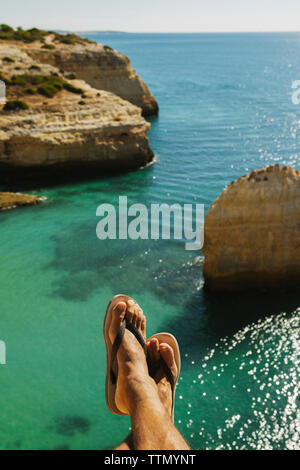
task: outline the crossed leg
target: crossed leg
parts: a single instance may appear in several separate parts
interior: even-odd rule
[[[126,330],[124,337],[117,354],[118,366],[118,380],[115,399],[118,409],[126,413],[130,414],[132,431],[128,438],[115,450],[190,450],[188,445],[174,425],[171,418],[171,390],[162,371],[158,371],[155,380],[150,377],[143,349],[130,331]],[[125,316],[140,332],[146,341],[146,320],[141,309],[132,299],[127,302],[119,302],[115,307],[112,314],[112,321],[109,331],[110,340],[113,342]],[[172,350],[168,345],[163,343],[159,345],[158,341],[154,339],[147,344],[150,360],[155,360],[161,354],[171,369],[176,367]]]

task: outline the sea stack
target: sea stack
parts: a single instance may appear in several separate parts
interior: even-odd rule
[[[205,238],[203,250],[205,257],[204,269],[205,287],[211,291],[233,291],[257,288],[258,289],[278,288],[299,285],[300,279],[300,172],[290,167],[276,165],[253,171],[233,182],[225,189],[209,209],[205,221]]]

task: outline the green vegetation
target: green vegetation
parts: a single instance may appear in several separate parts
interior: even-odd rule
[[[54,50],[55,48],[55,46],[51,44],[45,44],[41,47],[44,49],[50,50]]]
[[[104,47],[105,51],[113,51],[113,48],[109,47],[111,46],[106,45],[102,46]]]
[[[29,70],[34,71],[32,70],[39,71],[41,70],[39,66],[33,65],[30,67],[29,66]]]
[[[74,34],[65,34],[55,33],[55,40],[64,44],[67,44],[72,45],[82,41],[78,41],[78,36]]]
[[[64,34],[56,33],[52,33],[55,34],[55,41],[65,44],[72,45],[79,43],[96,43],[86,38],[84,38],[72,33]]]
[[[81,100],[80,102],[79,100],[79,105],[84,105],[87,103],[83,100]]]
[[[83,90],[79,88],[74,87],[73,85],[68,83],[69,82],[64,82],[64,89],[65,89],[70,92],[78,94],[82,94],[83,92]]]
[[[8,25],[4,24],[1,24],[0,27],[0,31],[4,32],[2,33],[7,33],[7,34],[14,31],[13,28]]]
[[[55,37],[55,41],[60,43],[72,45],[78,43],[94,43],[88,39],[81,37],[71,33],[67,34],[62,34],[50,31],[47,31],[36,28],[32,28],[28,30],[23,30],[22,27],[18,27],[17,30],[14,29],[8,25],[4,24],[0,24],[0,39],[9,40],[22,41],[28,43],[39,41],[44,42],[46,36],[52,33]],[[44,44],[42,47],[46,49],[53,49],[55,46],[48,44]]]
[[[38,93],[49,98],[53,98],[56,93],[64,89],[72,93],[78,94],[82,94],[84,92],[79,88],[75,87],[62,78],[56,75],[46,75],[34,74],[36,75],[25,74],[15,75],[9,80],[4,77],[1,78],[1,73],[0,78],[1,79],[6,82],[7,86],[9,87],[13,86],[26,87],[26,92],[30,94]]]
[[[36,90],[32,88],[29,88],[25,90],[25,93],[31,95],[32,95],[36,94]]]
[[[48,98],[53,98],[57,92],[61,90],[62,88],[59,87],[49,83],[47,83],[42,85],[37,89],[38,93]]]
[[[22,41],[28,43],[39,40],[43,40],[44,36],[48,34],[47,32],[36,28],[34,28],[27,30],[23,30],[20,26],[15,30],[9,26],[5,24],[0,24],[0,39],[11,40]]]
[[[16,111],[27,110],[29,109],[29,105],[28,104],[24,102],[19,100],[14,100],[16,101],[8,101],[5,105],[3,109],[5,111]]]
[[[67,74],[66,73],[65,77],[70,80],[73,80],[77,78],[76,75],[77,74],[71,73]]]
[[[4,62],[9,63],[14,63],[15,61],[15,60],[9,57],[5,57],[1,60]]]

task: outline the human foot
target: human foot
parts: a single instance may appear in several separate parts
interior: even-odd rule
[[[142,347],[134,335],[126,327],[126,329],[117,353],[117,361],[118,367],[117,374],[117,382],[115,396],[115,404],[119,411],[124,414],[130,414],[134,401],[145,395],[145,387],[153,387],[148,372],[145,353]],[[111,322],[108,333],[111,344],[114,344],[116,337],[125,318],[133,325],[140,334],[145,342],[146,336],[146,319],[141,308],[134,300],[125,297],[117,302],[112,311],[111,318]]]
[[[174,351],[170,345],[166,343],[159,343],[159,341],[155,336],[146,342],[150,364],[150,368],[155,366],[162,358],[170,370],[175,381],[178,375],[178,370],[175,359],[174,355]],[[165,369],[161,365],[155,373],[153,377],[157,385],[158,393],[160,399],[166,410],[168,415],[172,417],[173,411],[173,393],[170,381],[168,380]]]

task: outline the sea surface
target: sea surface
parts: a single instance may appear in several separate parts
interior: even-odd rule
[[[182,356],[182,370],[177,391],[175,423],[194,449],[300,449],[298,404],[300,291],[235,295],[227,297],[209,296],[203,292],[202,252],[185,251],[184,241],[116,240],[100,241],[96,236],[96,208],[103,203],[118,204],[118,195],[126,195],[129,203],[205,204],[206,210],[227,184],[251,170],[277,163],[300,169],[300,106],[292,103],[292,82],[300,79],[300,33],[288,34],[104,34],[89,37],[119,50],[129,56],[133,66],[147,83],[160,104],[160,117],[151,119],[150,141],[156,156],[156,163],[144,169],[119,176],[54,186],[36,184],[33,192],[48,197],[47,202],[39,206],[0,214],[0,339],[6,343],[6,365],[0,365],[0,449],[107,449],[117,445],[129,433],[130,419],[110,414],[105,405],[105,349],[102,337],[102,322],[108,301],[115,293],[127,293],[139,302],[148,318],[148,336],[160,331],[169,331],[178,338]]]

